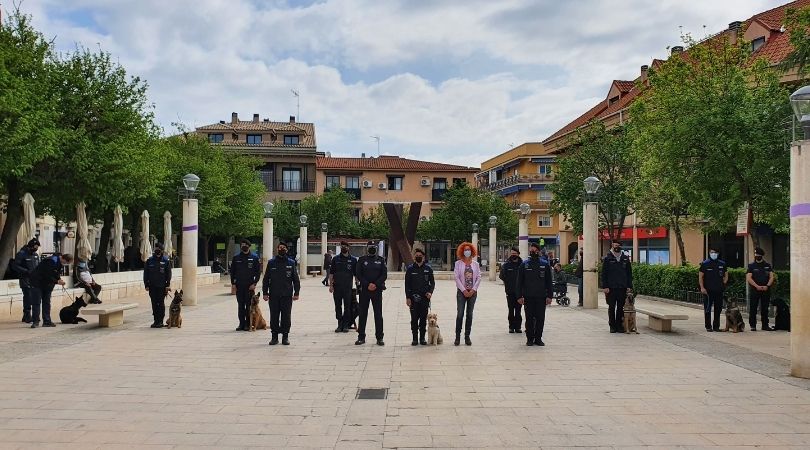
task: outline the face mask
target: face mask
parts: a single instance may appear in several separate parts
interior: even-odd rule
[[[515,255],[513,255],[509,258],[513,261],[517,261],[519,258],[519,256]]]
[[[279,250],[278,251],[278,255],[283,257],[287,255],[287,250],[285,249],[281,249]]]
[[[418,257],[415,257],[415,262],[420,263],[422,263],[423,259],[424,258],[420,256],[416,256]]]
[[[162,255],[162,251],[155,251],[155,256],[157,257],[161,257]]]
[[[341,253],[343,254],[347,254],[349,250],[348,247],[341,247]]]
[[[535,252],[530,252],[530,257],[535,259],[539,258],[539,253]]]
[[[471,257],[472,253],[471,250],[464,250],[463,255],[468,258]]]
[[[367,251],[369,255],[375,255],[377,250],[376,247],[369,247]]]
[[[712,252],[709,255],[711,260],[716,260],[718,257],[719,256],[718,253]]]
[[[622,249],[621,247],[614,247],[613,250],[614,253],[620,253]]]
[[[756,261],[761,261],[763,260],[763,256],[759,255],[758,255],[754,257]]]
[[[250,249],[248,246],[241,246],[241,251],[244,253],[248,253]]]
[[[80,268],[85,268],[87,267],[87,263],[83,262],[80,262],[79,265]]]

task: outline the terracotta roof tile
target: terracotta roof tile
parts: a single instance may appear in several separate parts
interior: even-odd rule
[[[598,117],[600,120],[610,116],[621,110],[625,109],[637,98],[640,93],[639,89],[634,88],[620,99],[619,101],[610,106],[602,113]]]
[[[614,79],[614,83],[617,87],[622,93],[627,93],[634,89],[635,85],[635,81],[615,80]]]
[[[603,100],[591,109],[574,120],[548,138],[543,141],[544,145],[556,139],[576,130],[578,128],[586,124],[606,110],[608,106],[608,100]]]
[[[766,58],[770,64],[776,64],[781,62],[792,52],[793,48],[789,41],[789,33],[773,32],[768,40],[757,51],[752,54],[752,58]]]
[[[199,127],[195,130],[200,134],[207,134],[213,132],[223,132],[226,141],[221,144],[226,146],[241,145],[238,143],[233,143],[228,135],[232,133],[262,132],[279,134],[286,133],[301,133],[300,145],[283,145],[283,136],[279,136],[277,142],[271,143],[268,139],[259,146],[284,147],[316,147],[316,142],[314,124],[310,123],[294,122],[284,122],[262,121],[257,122],[249,121],[239,121],[234,124],[230,122],[220,123],[216,123]]]
[[[316,165],[317,169],[333,169],[396,170],[427,171],[456,171],[477,172],[480,168],[454,165],[424,161],[408,159],[395,156],[383,156],[381,157],[360,158],[340,157],[320,157],[316,158]]]

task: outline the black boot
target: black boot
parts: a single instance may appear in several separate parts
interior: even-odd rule
[[[471,346],[472,344],[471,340],[469,335],[465,335],[465,343],[467,346]]]
[[[421,329],[419,333],[420,335],[420,339],[419,343],[422,345],[427,345],[427,342],[425,338],[425,331],[421,331]]]
[[[288,338],[288,334],[283,334],[282,339],[282,345],[290,345],[289,339]]]
[[[333,331],[336,333],[338,333],[342,332],[343,328],[344,328],[343,324],[339,321],[338,322],[337,328]]]
[[[459,346],[460,344],[460,333],[456,333],[455,340],[454,339],[454,344],[455,346]]]
[[[270,342],[269,341],[269,345],[277,345],[279,342],[278,338],[278,334],[274,333]]]
[[[27,312],[23,314],[23,316],[21,322],[30,324],[32,321],[31,314]]]
[[[412,334],[412,341],[411,345],[414,346],[418,345],[418,335],[416,331],[413,331]]]

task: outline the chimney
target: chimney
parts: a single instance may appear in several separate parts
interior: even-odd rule
[[[647,81],[648,76],[649,66],[647,65],[642,65],[640,69],[641,82],[644,83]]]
[[[260,121],[259,114],[253,114],[253,123],[258,123]]]
[[[263,122],[267,123],[268,121],[269,123],[269,118],[265,118],[264,120],[263,118]]]
[[[683,53],[684,49],[684,47],[682,46],[673,46],[671,49],[671,55],[673,56],[677,54]]]
[[[366,154],[365,153],[361,153],[361,158],[366,158]]]
[[[295,123],[296,121],[296,117],[294,116],[290,116],[289,121],[291,123]]]
[[[219,123],[221,124],[225,124],[225,121],[224,120],[220,120]]]
[[[232,116],[231,123],[233,124],[237,124],[239,120],[237,112],[232,112]]]
[[[740,21],[735,21],[730,23],[728,28],[729,34],[729,43],[732,45],[736,45],[738,41],[739,35],[742,28],[743,23]]]

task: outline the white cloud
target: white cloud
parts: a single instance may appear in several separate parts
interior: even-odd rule
[[[130,72],[148,80],[158,119],[165,127],[178,120],[197,126],[229,118],[231,110],[281,120],[296,112],[291,87],[301,91],[301,119],[316,123],[320,149],[337,154],[375,153],[376,145],[368,136],[379,133],[385,153],[473,165],[524,141],[540,141],[602,99],[611,79],[634,79],[641,64],[666,56],[666,46],[678,43],[679,25],[698,36],[724,28],[729,22],[746,18],[773,5],[764,0],[714,1],[607,2],[594,0],[565,2],[522,0],[479,1],[367,0],[316,2],[303,7],[288,7],[285,2],[252,2],[245,0],[71,0],[28,0],[21,6],[34,15],[35,23],[47,36],[56,36],[58,48],[70,50],[76,42],[93,49],[97,44],[114,55]],[[456,74],[453,67],[470,64],[483,72],[471,78]],[[390,72],[380,80],[363,74]],[[351,71],[351,82],[343,75]]]

